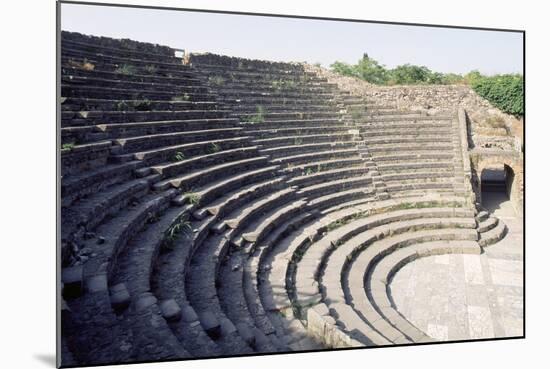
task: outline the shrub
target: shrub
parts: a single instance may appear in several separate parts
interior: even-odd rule
[[[200,202],[201,198],[199,194],[194,192],[187,192],[183,194],[186,198],[188,203],[192,205],[198,205]]]
[[[146,67],[144,68],[147,73],[151,74],[155,74],[157,71],[157,67],[154,65],[146,65],[148,66],[144,66]]]
[[[257,105],[256,110],[256,114],[242,119],[245,122],[252,123],[252,124],[256,123],[260,123],[264,122],[265,118],[264,119],[265,110],[262,105]]]
[[[176,162],[183,161],[185,159],[185,155],[182,152],[178,151],[173,155],[172,160],[172,161]]]
[[[218,144],[214,143],[210,143],[207,148],[207,153],[212,154],[220,151],[221,149],[221,148]]]
[[[480,77],[473,79],[471,85],[475,92],[477,93],[503,112],[517,116],[520,116],[524,114],[524,107],[523,100],[524,96],[523,83],[523,78],[521,75],[513,74],[507,74],[505,75],[499,75],[488,77]]]
[[[211,84],[218,86],[223,86],[225,82],[225,80],[223,77],[219,76],[210,76],[208,79]]]
[[[127,75],[132,75],[136,73],[136,68],[132,65],[126,64],[124,64],[120,66],[115,70],[115,73]]]
[[[175,101],[189,101],[190,99],[190,98],[189,94],[185,93],[183,95],[175,96],[170,100]]]
[[[175,241],[177,240],[182,233],[190,234],[192,231],[191,223],[188,220],[187,216],[183,216],[175,223],[166,230],[164,234],[163,242],[163,246],[169,249],[173,249]]]

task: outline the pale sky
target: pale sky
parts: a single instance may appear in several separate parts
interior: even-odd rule
[[[312,63],[318,62],[327,67],[336,60],[355,64],[365,53],[390,68],[407,63],[426,66],[434,71],[446,73],[450,72],[463,74],[476,69],[485,74],[508,73],[521,73],[523,69],[523,34],[518,32],[474,30],[334,21],[204,13],[169,10],[159,10],[73,4],[61,4],[61,29],[88,34],[156,43],[195,52],[209,52],[226,55],[277,61],[306,61]]]

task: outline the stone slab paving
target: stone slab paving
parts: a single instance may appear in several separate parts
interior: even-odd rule
[[[515,212],[509,201],[502,201],[496,195],[491,199],[502,203],[492,206],[493,214],[506,224],[508,232],[504,239],[486,249],[482,255],[441,255],[422,258],[406,265],[396,274],[390,285],[390,292],[397,310],[412,323],[434,339],[443,341],[501,337],[521,336],[523,332],[523,220]]]

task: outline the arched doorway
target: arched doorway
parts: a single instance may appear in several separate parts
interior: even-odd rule
[[[481,202],[483,207],[491,212],[501,209],[505,210],[505,208],[510,206],[513,195],[513,192],[515,176],[514,170],[509,166],[505,164],[494,164],[484,168],[481,172],[480,180]]]

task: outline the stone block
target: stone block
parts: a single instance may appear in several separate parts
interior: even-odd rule
[[[165,300],[160,303],[160,307],[163,317],[168,321],[178,321],[181,319],[182,315],[182,310],[177,302],[173,299],[167,299],[169,300]]]
[[[255,335],[251,328],[245,323],[237,323],[236,327],[240,336],[248,345],[253,346],[255,345]]]
[[[110,295],[111,305],[115,311],[123,311],[129,306],[131,299],[128,289],[124,283],[119,284],[115,285],[110,288]]]
[[[83,269],[82,265],[72,267],[64,268],[62,272],[62,285],[63,283],[62,293],[63,297],[68,299],[77,297],[81,295],[83,291]]]
[[[89,277],[86,281],[86,290],[91,293],[101,292],[105,292],[108,291],[108,285],[107,274],[99,274]]]
[[[198,321],[198,317],[194,309],[189,305],[185,305],[182,309],[182,315],[183,321],[189,323]]]
[[[221,325],[218,319],[211,311],[206,311],[199,314],[199,320],[202,326],[205,331],[211,338],[215,340],[221,337]]]
[[[237,330],[235,326],[232,322],[232,321],[227,318],[222,318],[220,322],[221,329],[221,333],[223,336],[227,336],[232,334],[236,332]]]
[[[138,299],[135,306],[136,306],[136,311],[141,312],[149,308],[157,302],[157,300],[155,296],[154,296],[150,293],[143,293]]]

